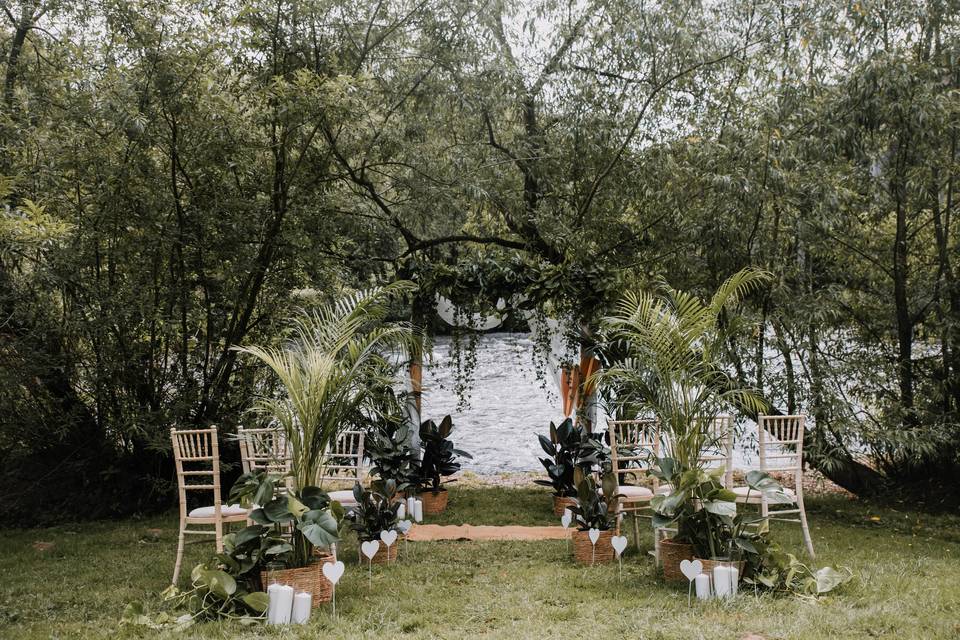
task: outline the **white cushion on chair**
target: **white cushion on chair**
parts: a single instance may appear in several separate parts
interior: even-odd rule
[[[232,505],[221,505],[221,516],[239,516],[248,514],[249,510],[242,507],[238,504]],[[205,518],[211,518],[215,517],[215,506],[207,506],[193,509],[188,513],[188,517]]]
[[[343,507],[353,507],[358,505],[352,490],[336,490],[336,491],[327,492],[331,500],[339,502]]]
[[[737,502],[752,504],[762,504],[762,493],[754,489],[747,487],[736,487],[731,490],[737,497]],[[783,487],[783,493],[790,498],[795,501],[796,499],[795,491],[789,488]],[[772,500],[768,502],[772,504]]]
[[[655,492],[655,495],[668,495],[672,493],[673,489],[672,485],[668,484],[663,484],[658,486]]]
[[[635,501],[648,500],[653,497],[654,493],[647,487],[628,485],[618,486],[617,493],[622,495],[626,501]]]

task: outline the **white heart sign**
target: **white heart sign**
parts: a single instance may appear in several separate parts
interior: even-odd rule
[[[569,527],[572,522],[572,512],[568,509],[564,509],[564,512],[561,518],[561,524],[565,529]]]
[[[408,520],[402,520],[397,523],[397,528],[405,536],[412,526],[412,522]]]
[[[380,532],[380,538],[384,545],[389,548],[397,539],[397,535],[398,535],[396,530],[385,530]]]
[[[689,581],[693,581],[696,577],[702,573],[703,565],[700,560],[694,560],[692,561],[685,559],[680,562],[680,569],[683,574]]]
[[[618,557],[621,555],[628,545],[628,541],[627,537],[623,536],[615,536],[611,538],[611,543]]]
[[[591,542],[594,546],[600,538],[600,532],[597,528],[592,528],[588,530],[588,535]]]
[[[378,540],[372,540],[361,543],[361,550],[364,556],[371,560],[375,556],[379,549],[380,543]]]
[[[322,570],[323,574],[332,584],[336,585],[344,573],[345,571],[345,564],[341,561],[337,561],[332,563],[324,563]]]

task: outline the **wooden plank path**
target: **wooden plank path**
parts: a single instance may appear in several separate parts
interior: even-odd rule
[[[457,525],[416,524],[412,527],[407,536],[410,541],[462,540],[467,541],[519,541],[560,540],[567,539],[570,535],[570,530],[559,526],[504,526],[472,525],[468,524]]]

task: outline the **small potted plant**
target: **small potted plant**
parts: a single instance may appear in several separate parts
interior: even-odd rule
[[[563,515],[564,510],[574,505],[577,489],[574,479],[574,471],[577,466],[582,445],[586,435],[582,427],[575,426],[571,418],[567,418],[557,426],[552,421],[549,426],[549,436],[537,435],[541,447],[548,457],[539,459],[546,470],[549,479],[538,479],[533,482],[542,486],[547,486],[553,489],[554,514],[558,517]]]
[[[419,478],[420,462],[410,442],[410,429],[405,425],[390,422],[380,426],[370,432],[364,447],[371,462],[370,474],[382,482],[393,481],[396,488],[396,499],[401,499],[403,493],[414,490]]]
[[[452,416],[446,415],[438,426],[432,419],[421,423],[419,434],[423,453],[420,465],[418,482],[420,498],[423,502],[423,513],[428,514],[438,514],[445,511],[448,500],[448,493],[443,484],[452,482],[449,477],[460,470],[461,464],[455,460],[459,456],[471,458],[470,454],[456,448],[448,438],[452,430]]]
[[[392,479],[384,482],[377,482],[369,489],[365,489],[358,483],[354,484],[353,493],[357,504],[346,517],[351,523],[350,528],[356,532],[360,543],[381,539],[381,533],[385,531],[397,531],[398,513],[401,504],[395,500],[396,484]],[[389,564],[396,561],[400,545],[395,543],[388,547],[382,543],[370,561],[374,564]]]
[[[602,490],[598,490],[596,483],[591,474],[586,474],[578,466],[575,470],[575,480],[577,487],[577,494],[574,505],[570,509],[574,516],[576,530],[572,533],[574,559],[580,564],[591,565],[597,563],[606,563],[615,561],[615,553],[612,543],[616,521],[616,515],[611,508],[618,498],[616,494],[617,484],[613,475],[608,473],[603,476]],[[595,544],[590,538],[591,530],[596,530],[600,534]]]

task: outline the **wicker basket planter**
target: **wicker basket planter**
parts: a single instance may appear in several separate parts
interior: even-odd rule
[[[259,574],[264,591],[269,584],[278,583],[292,586],[296,592],[306,591],[312,595],[312,607],[316,608],[322,604],[331,601],[333,592],[333,586],[322,573],[323,563],[334,562],[335,558],[331,555],[325,555],[316,558],[309,566],[300,568],[275,570],[264,570]]]
[[[554,513],[558,518],[563,516],[564,510],[575,505],[576,503],[576,499],[572,497],[567,497],[553,496],[553,507]]]
[[[419,497],[423,504],[423,513],[434,515],[442,513],[446,510],[448,502],[448,490],[442,489],[436,493],[429,491],[422,492]]]
[[[396,542],[392,545],[388,547],[381,541],[377,551],[373,558],[368,560],[366,556],[358,549],[358,551],[361,555],[362,564],[370,563],[379,565],[395,563],[398,559],[402,539],[399,535]]]
[[[586,565],[615,562],[615,552],[612,545],[611,540],[615,532],[611,530],[600,531],[600,536],[595,546],[591,543],[588,531],[574,530],[572,535],[574,559],[578,564]]]
[[[665,539],[660,542],[659,546],[660,560],[663,571],[664,577],[667,582],[686,582],[687,580],[680,570],[680,564],[682,560],[694,560],[693,545],[685,543],[675,542],[671,539]]]

